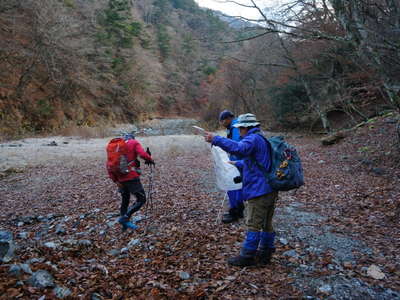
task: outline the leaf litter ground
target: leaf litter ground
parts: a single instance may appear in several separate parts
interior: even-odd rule
[[[296,192],[282,195],[277,209],[276,226],[278,233],[277,252],[272,264],[264,268],[257,267],[241,269],[227,266],[226,258],[238,254],[244,233],[243,224],[221,225],[216,219],[223,195],[215,189],[212,167],[208,151],[192,151],[158,158],[154,181],[153,209],[147,208],[148,219],[138,222],[138,231],[122,233],[116,221],[120,200],[117,189],[106,176],[103,160],[86,160],[75,166],[58,165],[33,167],[21,174],[11,175],[0,181],[2,199],[1,228],[12,231],[19,247],[13,263],[21,263],[34,258],[40,259],[31,263],[32,271],[47,269],[54,277],[56,284],[71,289],[71,298],[89,299],[95,295],[104,299],[298,299],[308,295],[317,298],[350,298],[365,294],[364,299],[396,299],[400,290],[399,230],[395,212],[399,200],[398,169],[394,168],[393,155],[382,157],[382,145],[374,145],[381,152],[361,152],[379,132],[370,127],[361,129],[336,146],[322,147],[316,139],[305,137],[293,137],[288,140],[297,146],[303,159],[307,185]],[[3,264],[0,268],[0,299],[20,298],[33,299],[46,295],[47,300],[55,297],[51,289],[39,289],[20,282],[29,278],[29,273],[16,278],[9,275],[9,265]],[[368,276],[367,268],[375,264],[385,275],[384,279],[378,280]],[[386,171],[384,175],[376,175],[372,170],[377,164]],[[148,169],[144,168],[142,179],[146,188],[148,182]],[[59,223],[66,229],[64,234],[56,234]],[[17,238],[19,232],[27,232],[29,238]],[[43,244],[51,241],[57,245],[52,249]],[[48,216],[47,220],[26,217]],[[342,285],[351,291],[341,294]],[[389,145],[382,136],[383,145]]]

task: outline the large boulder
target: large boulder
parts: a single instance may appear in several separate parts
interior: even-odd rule
[[[7,231],[0,230],[0,262],[2,262],[6,263],[10,261],[14,258],[15,246],[13,239],[13,236],[11,232]]]

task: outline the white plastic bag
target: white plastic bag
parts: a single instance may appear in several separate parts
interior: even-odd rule
[[[214,146],[211,149],[214,162],[214,168],[216,176],[216,181],[218,188],[224,191],[238,190],[242,188],[242,183],[235,184],[233,180],[235,177],[240,176],[240,172],[235,166],[228,163],[229,159],[228,154],[223,150],[220,147]]]

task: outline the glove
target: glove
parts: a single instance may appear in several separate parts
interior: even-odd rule
[[[155,162],[152,160],[146,160],[145,163],[147,165],[155,165]]]
[[[242,182],[242,177],[240,176],[236,176],[238,177],[234,177],[233,180],[234,183],[237,184]]]

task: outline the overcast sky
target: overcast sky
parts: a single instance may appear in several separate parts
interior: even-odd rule
[[[224,0],[194,0],[202,7],[206,7],[214,10],[218,10],[228,15],[235,16],[242,16],[248,18],[256,19],[261,18],[257,10],[249,8],[245,8],[233,3],[220,3]],[[284,2],[285,1],[279,0],[255,0],[255,3],[261,8],[268,7],[272,7]],[[252,3],[248,0],[236,0],[236,2],[249,5]]]

